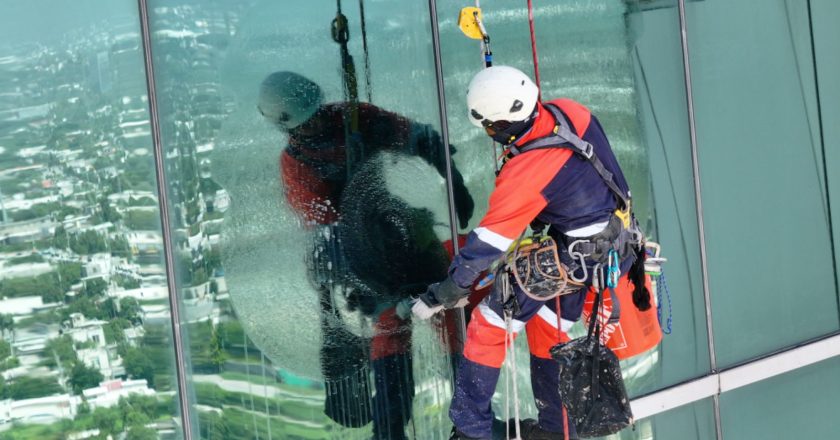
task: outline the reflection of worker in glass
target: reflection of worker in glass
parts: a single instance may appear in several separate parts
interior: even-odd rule
[[[309,262],[310,277],[320,295],[324,341],[321,352],[322,368],[327,388],[326,415],[344,426],[359,427],[373,421],[374,439],[405,439],[404,427],[410,418],[413,393],[410,338],[410,322],[396,314],[396,303],[445,275],[449,260],[445,244],[434,234],[435,220],[428,210],[412,207],[390,193],[383,179],[384,162],[380,156],[387,153],[392,158],[419,156],[444,176],[446,163],[442,142],[438,134],[429,127],[366,103],[324,103],[321,87],[301,75],[282,71],[270,74],[260,86],[258,111],[288,136],[288,145],[279,157],[286,201],[316,234],[316,243]],[[473,203],[460,175],[454,170],[453,175],[459,222],[463,228],[472,213]],[[370,318],[372,326],[370,338],[354,334],[343,323],[341,311],[358,311],[363,320]],[[368,370],[373,369],[375,395],[368,384]]]

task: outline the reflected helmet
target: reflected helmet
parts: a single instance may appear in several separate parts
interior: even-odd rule
[[[528,75],[515,68],[507,66],[494,66],[485,69],[474,76],[469,85],[467,95],[468,117],[473,125],[485,128],[491,136],[497,137],[492,132],[499,132],[507,135],[502,143],[510,143],[510,137],[520,134],[511,132],[510,128],[517,125],[520,133],[523,124],[518,124],[529,120],[533,117],[539,94],[538,88]]]
[[[288,130],[295,128],[309,119],[321,106],[323,99],[321,88],[317,84],[305,77],[296,73],[285,71],[279,71],[271,74],[260,84],[258,110],[267,120],[278,125],[281,129]]]

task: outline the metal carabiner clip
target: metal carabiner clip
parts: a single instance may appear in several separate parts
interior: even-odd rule
[[[572,271],[568,274],[570,279],[576,282],[580,283],[584,283],[588,277],[587,266],[585,261],[585,257],[582,253],[574,251],[574,249],[578,244],[589,240],[576,240],[569,245],[568,250],[569,256],[573,259],[578,259],[581,268],[583,272],[583,276],[579,279],[573,274],[577,271]]]
[[[617,251],[614,249],[610,249],[608,253],[607,268],[607,276],[606,283],[607,287],[614,288],[617,286],[620,275],[620,270]]]

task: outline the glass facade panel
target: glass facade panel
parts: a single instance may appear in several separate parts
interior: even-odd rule
[[[668,386],[706,373],[710,366],[698,233],[688,120],[679,34],[679,22],[676,1],[640,2],[631,7],[628,16],[628,34],[631,38],[630,56],[633,62],[635,95],[642,142],[645,147],[649,178],[648,237],[661,243],[668,262],[663,266],[667,277],[658,281],[658,301],[663,331],[668,331],[654,359],[657,365],[656,375],[652,376],[643,387],[631,389],[635,392]],[[651,362],[642,356],[641,362]]]
[[[345,3],[340,10],[314,7],[308,2],[229,2],[151,1],[150,14],[168,183],[171,195],[185,335],[189,346],[194,427],[200,438],[368,438],[387,439],[444,437],[450,428],[444,410],[451,392],[448,329],[455,329],[455,321],[412,323],[395,309],[399,301],[443,278],[450,259],[446,249],[451,240],[445,176],[445,153],[441,139],[429,19],[427,5],[377,4],[362,11],[359,3]],[[459,220],[466,227],[472,206],[456,169],[455,196],[460,201]]]
[[[840,401],[837,397],[840,392],[840,358],[835,358],[809,366],[732,391],[724,393],[720,396],[721,424],[724,439],[765,438],[794,438],[831,439],[840,437],[840,426],[837,422],[837,415],[840,410]]]
[[[718,363],[722,368],[838,329],[837,288],[835,281],[825,180],[807,3],[779,0],[769,1],[758,7],[752,2],[712,0],[688,3],[688,36],[693,72],[696,118],[708,255],[708,265]],[[807,304],[807,315],[791,311],[789,299],[793,294],[799,304]],[[803,261],[792,269],[772,270],[788,259]]]
[[[90,437],[179,438],[181,431],[177,413],[177,384],[174,377],[174,353],[164,266],[146,85],[137,6],[133,3],[92,1],[67,2],[41,0],[5,4],[0,22],[0,230],[0,437],[13,439]]]
[[[711,399],[707,399],[683,406],[647,418],[636,421],[635,429],[626,429],[616,436],[611,436],[607,438],[616,438],[624,440],[693,440],[708,440],[716,438],[713,403]]]
[[[840,262],[837,261],[836,252],[840,247],[840,236],[837,232],[840,228],[840,217],[837,213],[840,205],[840,147],[840,80],[840,58],[831,55],[836,51],[835,47],[840,38],[840,29],[833,25],[840,17],[840,3],[824,0],[813,0],[809,2],[811,24],[811,35],[813,39],[819,104],[820,128],[822,136],[822,145],[827,176],[827,185],[830,204],[833,208],[831,217],[834,234],[835,265],[835,274],[840,273]]]
[[[148,0],[172,243],[163,243],[137,2],[35,0],[4,5],[0,28],[0,439],[65,438],[182,438],[178,399],[187,399],[193,438],[448,439],[453,360],[462,326],[459,312],[431,321],[410,321],[400,301],[443,278],[452,252],[452,231],[469,232],[486,211],[499,149],[467,121],[464,99],[468,81],[483,65],[478,41],[464,37],[456,26],[460,2],[437,1],[453,179],[447,182],[428,3],[339,1],[328,8],[297,0]],[[686,0],[718,369],[838,330],[840,316],[835,249],[840,239],[831,229],[840,220],[840,64],[836,56],[840,5],[830,0],[771,0],[758,7],[748,1]],[[663,244],[668,289],[658,289],[663,325],[672,331],[652,353],[622,363],[629,391],[634,397],[707,374],[710,366],[677,0],[558,0],[534,3],[543,98],[571,97],[589,107],[605,128],[633,190],[635,211],[650,238]],[[721,421],[725,438],[835,438],[840,362],[835,358],[721,395]],[[533,72],[526,6],[487,5],[482,12],[493,43],[494,63]],[[632,439],[715,438],[713,401],[705,399],[643,420],[615,437]],[[173,251],[189,395],[177,393],[164,245]],[[516,373],[522,416],[534,417],[525,338],[516,343],[517,371],[506,365],[493,403],[498,419],[506,414],[505,374]],[[795,267],[796,273],[770,278],[766,268]],[[456,226],[451,228],[447,189],[454,190]],[[792,312],[786,295],[795,295],[804,312]],[[784,417],[766,417],[783,407]]]

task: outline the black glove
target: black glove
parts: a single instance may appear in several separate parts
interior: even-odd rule
[[[431,307],[442,305],[447,309],[457,307],[460,302],[469,295],[471,289],[459,287],[450,276],[443,281],[429,285],[426,292],[418,297],[427,305]]]

